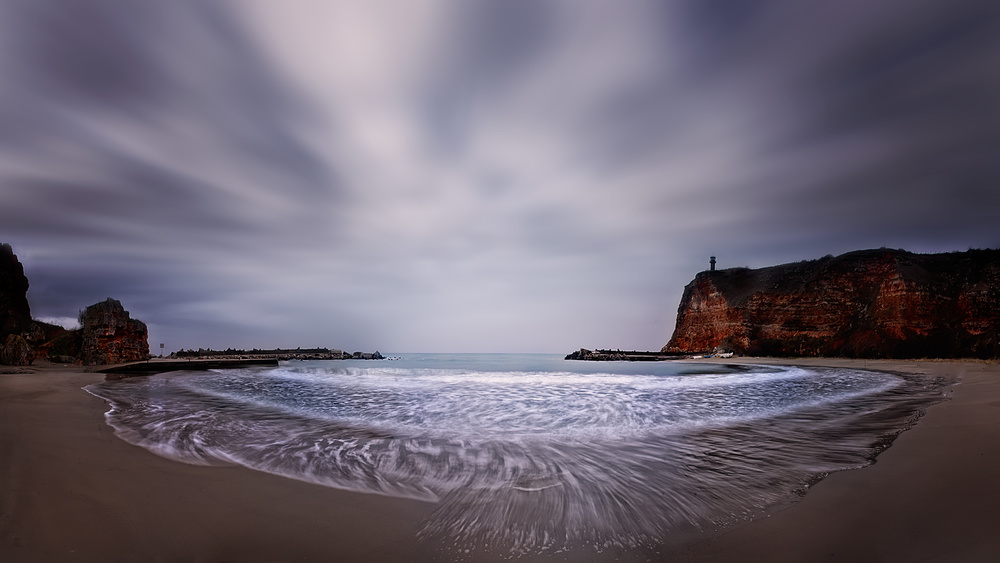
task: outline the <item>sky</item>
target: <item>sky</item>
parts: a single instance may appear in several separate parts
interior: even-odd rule
[[[584,347],[658,350],[671,336],[683,287],[716,256],[720,267],[760,267],[883,246],[924,253],[1000,247],[1000,4],[990,1],[868,0],[486,1],[230,1],[4,0],[0,16],[0,241],[12,244],[25,268],[33,317],[72,323],[80,309],[113,296],[149,327],[151,349],[313,347],[390,352],[568,352]]]

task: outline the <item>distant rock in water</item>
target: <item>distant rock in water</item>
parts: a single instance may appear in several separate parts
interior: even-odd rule
[[[108,298],[107,300],[88,307],[82,312],[80,317],[82,340],[81,358],[86,365],[111,364],[149,359],[148,331],[145,323],[136,319],[132,319],[118,300]]]
[[[834,356],[868,358],[972,357],[979,358],[1000,358],[1000,249],[922,255],[899,250],[881,249],[852,252],[844,255],[758,269],[740,268],[701,272],[685,288],[678,311],[676,330],[663,352],[691,353],[722,348],[742,353],[769,356]]]

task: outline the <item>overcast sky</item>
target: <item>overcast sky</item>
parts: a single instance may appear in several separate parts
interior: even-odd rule
[[[568,352],[581,347],[658,349],[670,338],[683,286],[716,255],[721,267],[758,267],[883,246],[927,253],[1000,246],[1000,5],[993,1],[579,1],[303,1],[161,2],[4,0],[0,12],[0,240],[12,244],[30,279],[29,301],[35,318],[76,317],[79,309],[111,296],[149,325],[151,348],[320,346],[388,352]]]

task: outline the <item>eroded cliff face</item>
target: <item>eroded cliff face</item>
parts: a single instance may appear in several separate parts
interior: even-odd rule
[[[146,324],[131,317],[118,300],[108,298],[107,300],[88,307],[80,316],[82,340],[81,358],[86,365],[110,364],[144,360],[149,358],[148,335]]]
[[[759,269],[740,268],[700,273],[684,290],[673,336],[662,351],[691,353],[722,348],[757,355],[874,357],[1000,357],[1000,250],[976,250],[944,254],[920,255],[898,250],[883,249],[848,253],[841,256]]]
[[[29,284],[22,267],[10,244],[0,244],[0,335],[20,334],[30,331],[32,324],[29,305],[26,296]]]
[[[5,243],[0,245],[0,365],[28,365],[34,360],[34,354],[25,337],[30,337],[33,327],[29,306],[26,295],[29,285],[22,266],[10,245]]]
[[[0,365],[29,365],[37,358],[61,362],[77,362],[79,358],[87,365],[119,363],[149,359],[147,327],[143,322],[132,318],[118,300],[110,299],[87,308],[80,316],[81,329],[72,330],[32,320],[27,299],[28,280],[21,265],[9,244],[3,243],[0,247]]]

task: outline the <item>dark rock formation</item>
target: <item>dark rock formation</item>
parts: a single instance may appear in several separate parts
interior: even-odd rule
[[[82,341],[82,330],[68,330],[63,327],[35,321],[36,333],[41,332],[41,337],[35,340],[37,358],[60,363],[75,363],[81,355]]]
[[[0,364],[12,366],[19,366],[30,365],[34,359],[34,353],[26,340],[21,335],[13,334],[9,334],[0,347]]]
[[[30,311],[26,295],[29,285],[28,281],[24,274],[23,268],[9,244],[0,244],[0,335],[19,334],[29,331],[32,327]]]
[[[148,334],[146,324],[136,319],[132,319],[119,301],[109,298],[107,300],[88,307],[80,314],[81,334],[81,358],[86,365],[109,364],[145,360],[149,358]]]
[[[49,342],[59,337],[68,331],[64,327],[35,320],[33,323],[29,341],[41,343]]]
[[[0,244],[0,365],[29,365],[36,357],[57,359],[61,362],[72,362],[81,357],[88,365],[115,363],[148,359],[147,329],[144,323],[131,318],[118,301],[110,299],[87,308],[79,317],[83,328],[79,330],[67,330],[62,327],[32,320],[26,294],[30,284],[10,244]]]
[[[741,268],[701,272],[685,287],[673,336],[662,351],[690,353],[722,348],[755,355],[864,357],[869,358],[967,357],[1000,358],[1000,250],[975,250],[943,254],[919,255],[900,250],[882,249],[852,252],[840,256],[758,269]]]
[[[35,356],[23,337],[28,334],[34,329],[26,294],[29,285],[21,265],[9,244],[0,244],[0,363],[7,365],[29,365]]]

